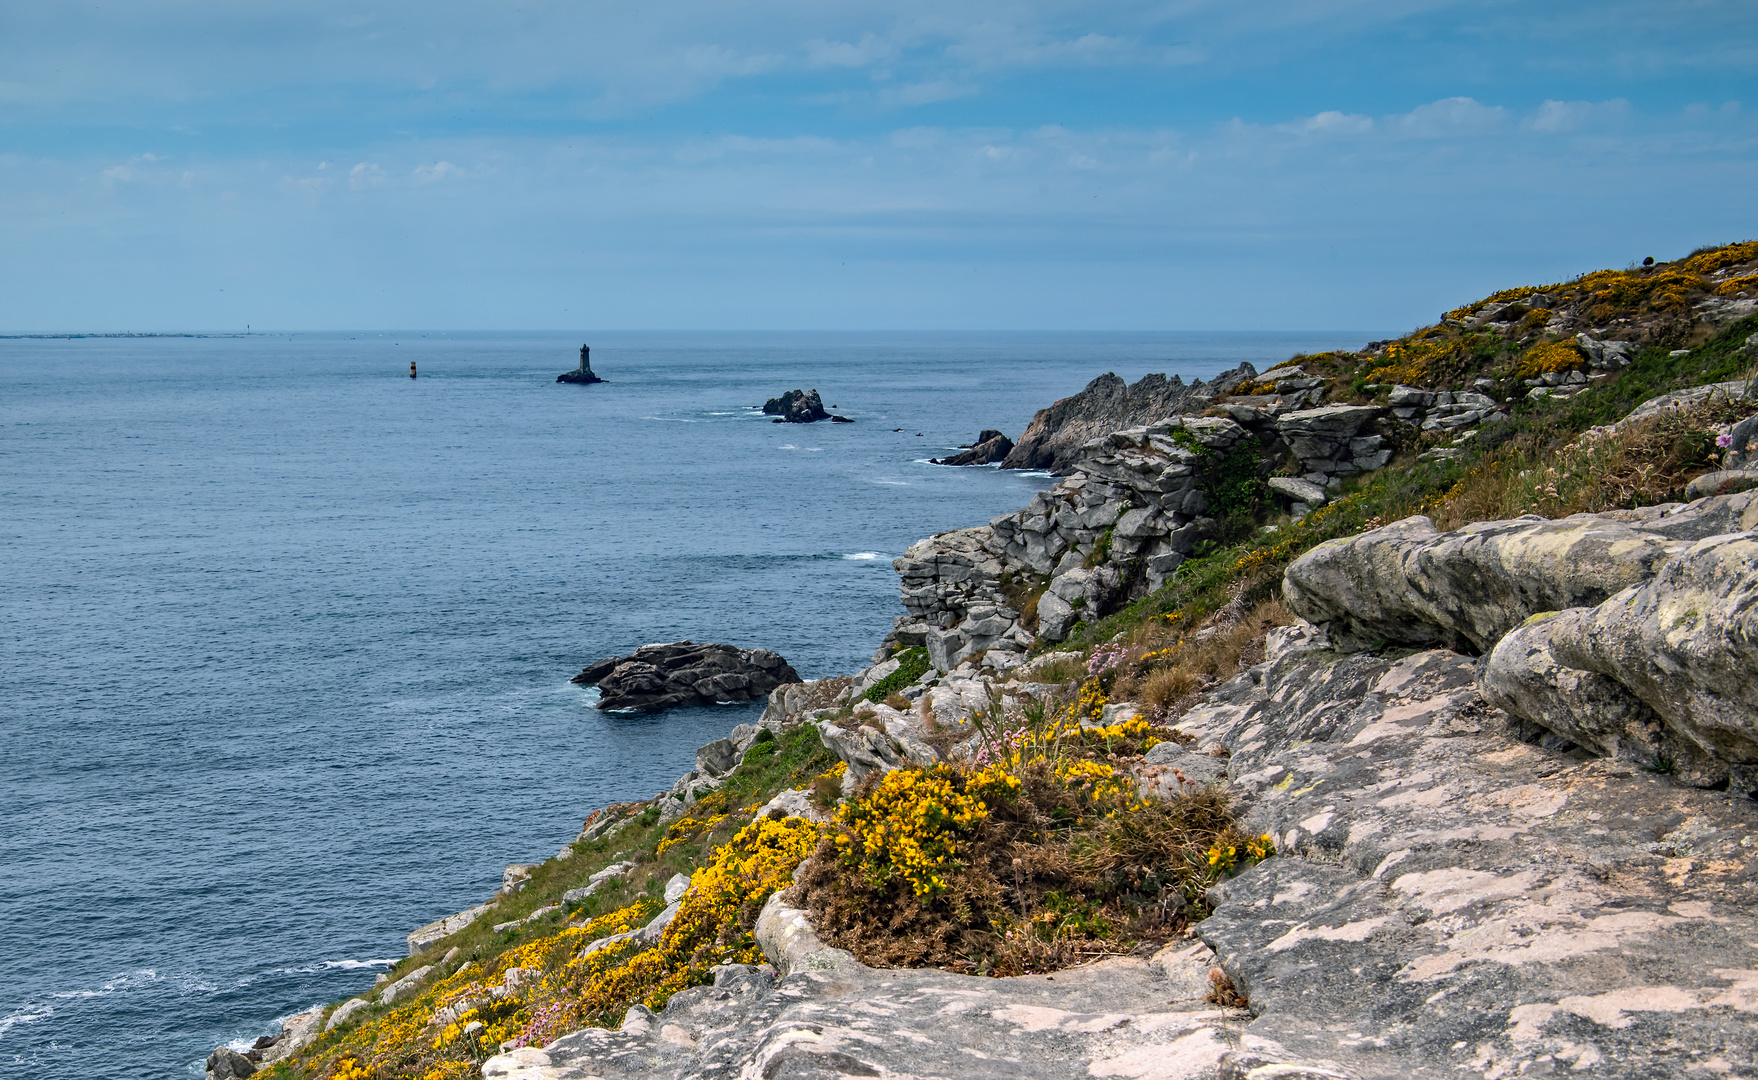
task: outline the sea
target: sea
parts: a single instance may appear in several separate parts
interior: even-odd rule
[[[761,703],[623,716],[594,709],[595,693],[567,681],[588,662],[648,643],[688,639],[778,650],[808,679],[864,666],[901,610],[891,561],[917,539],[1022,507],[1047,475],[931,464],[990,427],[1017,437],[1036,410],[1106,372],[1207,377],[1247,360],[1263,368],[1303,351],[1359,347],[1379,332],[1350,333],[372,333],[0,340],[0,1077],[192,1078],[217,1043],[243,1047],[293,1013],[368,989],[417,926],[487,899],[507,864],[551,857],[604,803],[650,797],[692,766],[695,747],[760,714]],[[811,387],[853,424],[776,425],[759,410],[766,397]],[[586,340],[603,385],[557,385]]]

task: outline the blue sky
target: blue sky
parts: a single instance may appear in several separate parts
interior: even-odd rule
[[[427,328],[906,329],[1408,329],[1489,290],[1758,235],[1758,12],[1750,0],[1665,3],[1232,2],[671,2],[412,3],[6,0],[0,29],[0,331]]]

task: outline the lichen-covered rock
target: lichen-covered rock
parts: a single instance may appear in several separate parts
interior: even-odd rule
[[[1272,833],[1280,853],[1209,892],[1216,913],[1196,926],[1255,1015],[1240,1031],[1338,1063],[1347,1075],[1370,1078],[1425,1076],[1514,1077],[1550,1072],[1625,1078],[1752,1073],[1758,1036],[1758,807],[1617,762],[1554,752],[1519,741],[1507,718],[1478,697],[1471,659],[1437,649],[1397,659],[1306,651],[1263,664],[1213,691],[1177,725],[1203,743],[1231,750],[1229,772],[1247,831]]]
[[[1610,676],[1644,701],[1674,729],[1732,768],[1732,784],[1747,794],[1758,788],[1758,535],[1738,534],[1701,540],[1659,568],[1652,579],[1623,591],[1595,608],[1561,613],[1550,628],[1550,649],[1562,663]]]
[[[1621,589],[1652,577],[1660,566],[1688,545],[1605,518],[1585,514],[1554,521],[1536,517],[1478,523],[1447,533],[1438,532],[1429,518],[1417,515],[1358,536],[1325,541],[1289,565],[1284,578],[1284,597],[1289,609],[1311,623],[1328,625],[1331,640],[1343,649],[1365,649],[1382,642],[1416,645],[1453,645],[1481,653],[1534,613],[1598,604]]]
[[[1245,1014],[1203,1004],[1212,956],[1200,943],[1183,941],[1148,958],[1117,958],[1047,976],[992,979],[925,970],[875,970],[817,942],[802,914],[773,899],[760,917],[758,935],[777,968],[732,964],[715,969],[715,984],[676,993],[660,1015],[632,1008],[619,1030],[589,1029],[564,1036],[541,1049],[527,1048],[489,1058],[481,1071],[493,1080],[680,1080],[685,1077],[828,1079],[843,1077],[1059,1080],[1081,1076],[1177,1080],[1209,1080],[1229,1054],[1250,1053],[1258,1063],[1323,1070],[1327,1063],[1302,1059],[1280,1044],[1234,1031]],[[1282,1072],[1259,1076],[1341,1076],[1341,1072]]]
[[[1556,612],[1534,616],[1500,640],[1483,663],[1478,686],[1487,702],[1600,755],[1640,767],[1668,772],[1697,787],[1711,787],[1727,782],[1728,769],[1664,723],[1662,718],[1628,688],[1606,675],[1571,667],[1559,661],[1551,650],[1551,635],[1557,624]]]

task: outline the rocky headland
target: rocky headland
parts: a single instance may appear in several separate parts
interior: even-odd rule
[[[866,669],[773,689],[760,718],[701,748],[694,769],[650,800],[598,809],[556,859],[509,867],[494,898],[409,935],[410,959],[363,996],[296,1018],[261,1056],[283,1077],[448,1076],[548,1080],[624,1077],[1067,1076],[1308,1080],[1432,1076],[1758,1077],[1758,492],[1702,477],[1746,471],[1758,403],[1746,380],[1758,363],[1758,243],[1703,250],[1676,262],[1495,294],[1401,340],[1236,373],[1040,461],[1064,477],[1020,512],[922,541],[897,561],[904,611]]]
[[[601,694],[595,708],[607,711],[655,711],[684,706],[747,702],[768,696],[776,687],[802,681],[794,668],[775,652],[764,649],[743,650],[724,644],[698,644],[687,641],[642,646],[629,656],[607,658],[588,666],[570,680],[576,684],[597,686]]]
[[[1012,450],[1015,444],[1003,433],[995,429],[985,429],[979,433],[974,443],[961,446],[964,453],[931,460],[935,465],[966,466],[1000,464]]]

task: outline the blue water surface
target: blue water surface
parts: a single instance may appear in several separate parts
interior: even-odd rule
[[[692,765],[694,747],[757,715],[759,704],[633,716],[601,714],[568,678],[589,660],[681,637],[777,649],[807,678],[847,672],[865,663],[900,610],[890,560],[918,538],[1020,508],[1047,477],[926,463],[991,426],[1017,436],[1034,411],[1110,369],[1132,380],[1153,370],[1204,378],[1246,359],[1264,367],[1299,351],[1359,346],[1373,334],[908,335],[592,334],[599,386],[556,385],[554,375],[574,365],[580,334],[397,334],[0,341],[0,1076],[189,1077],[216,1042],[247,1041],[293,1012],[366,989],[413,927],[485,899],[507,863],[551,856],[596,806],[651,795]],[[751,407],[792,388],[813,388],[856,424],[775,425]]]

